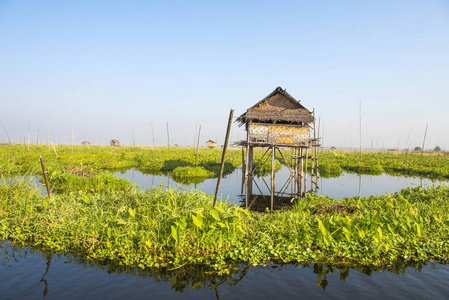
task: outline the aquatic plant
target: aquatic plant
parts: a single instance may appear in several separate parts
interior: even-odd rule
[[[165,190],[160,186],[142,190],[133,187],[125,191],[111,191],[107,193],[79,191],[55,196],[52,200],[42,196],[40,192],[22,181],[10,182],[0,185],[0,238],[24,243],[28,242],[55,251],[74,252],[91,259],[109,261],[121,265],[142,268],[160,268],[171,270],[188,265],[202,265],[215,272],[226,273],[229,262],[245,262],[256,265],[263,264],[267,261],[289,263],[308,263],[313,262],[349,265],[377,266],[399,261],[424,261],[433,260],[446,262],[449,249],[447,237],[449,233],[449,187],[409,188],[393,195],[345,198],[339,201],[326,197],[309,195],[288,209],[266,213],[255,213],[224,202],[212,207],[212,197],[198,191]]]

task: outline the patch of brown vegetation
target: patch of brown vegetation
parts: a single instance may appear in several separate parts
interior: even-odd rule
[[[335,203],[333,204],[318,204],[315,211],[314,210],[313,214],[326,214],[333,213],[352,214],[358,211],[358,210],[356,206],[349,206],[342,204]]]
[[[86,168],[85,169],[80,167],[71,166],[67,166],[67,167],[62,168],[62,170],[68,171],[71,175],[81,177],[85,177],[90,178],[95,176],[97,174],[91,171]]]

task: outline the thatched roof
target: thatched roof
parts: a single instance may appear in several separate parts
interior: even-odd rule
[[[301,122],[308,123],[312,123],[314,119],[310,111],[308,110],[284,90],[280,87],[278,87],[266,97],[250,108],[243,114],[236,119],[242,124],[248,120],[271,121]]]

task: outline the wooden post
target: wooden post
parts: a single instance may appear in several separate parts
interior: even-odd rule
[[[155,150],[155,140],[154,133],[153,122],[151,122],[152,132],[153,146],[153,150]]]
[[[30,120],[29,118],[28,130],[28,134],[27,147],[27,152],[29,150],[30,138]]]
[[[168,145],[169,159],[171,158],[170,151],[170,147],[169,134],[169,130],[168,121],[167,123],[167,131]]]
[[[245,200],[246,208],[248,208],[249,200],[248,201],[249,195],[249,189],[248,185],[249,173],[249,157],[250,153],[249,148],[250,148],[249,144],[250,140],[249,135],[249,125],[248,121],[246,122],[247,138],[246,154],[245,171]]]
[[[54,151],[57,157],[58,158],[59,158],[55,148],[52,142],[50,141]]]
[[[72,155],[73,157],[73,153],[74,139],[74,131],[73,127],[74,128],[73,124],[73,120],[72,109],[71,111],[71,115],[72,131]]]
[[[220,167],[220,171],[218,179],[214,198],[213,207],[215,206],[217,201],[219,190],[220,185],[223,172],[224,165],[226,152],[229,139],[230,132],[232,121],[234,110],[232,109],[231,108],[228,123],[223,151],[222,154],[222,158]]]
[[[45,178],[46,187],[48,194],[49,198],[51,198],[51,193],[49,184],[48,180],[47,173],[42,156],[40,154],[40,160],[43,172],[44,180]]]
[[[304,167],[303,152],[303,148],[300,148],[300,179],[298,183],[299,183],[299,188],[301,196],[302,198],[303,194],[303,173]]]
[[[305,155],[305,166],[304,170],[305,168],[304,184],[304,193],[308,192],[307,191],[307,175],[308,169],[307,171],[308,163],[308,148],[306,148]]]
[[[134,128],[132,128],[133,136],[133,146],[135,149],[135,139]]]
[[[9,135],[5,126],[2,120],[1,122],[2,124],[6,133],[9,143],[11,147],[12,152],[13,150],[12,143],[10,139]]]
[[[199,131],[197,143],[196,153],[195,160],[195,167],[197,167],[197,161],[199,146],[200,137],[201,129],[201,124],[199,127]]]
[[[275,180],[275,150],[276,146],[274,144],[272,147],[272,159],[271,178],[271,206],[270,210],[273,211],[274,209],[274,198]]]
[[[242,148],[242,177],[241,194],[243,195],[244,184],[245,172],[246,167],[245,158],[245,152],[243,146]]]
[[[426,126],[424,138],[423,140],[422,153],[424,152],[425,141],[427,132],[428,124]]]

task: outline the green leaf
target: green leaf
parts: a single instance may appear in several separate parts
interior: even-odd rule
[[[202,228],[203,223],[202,216],[197,214],[197,216],[193,215],[192,214],[192,218],[194,225],[195,225],[199,228]],[[198,213],[200,213],[199,211]]]
[[[320,219],[317,219],[318,223],[318,226],[320,230],[324,236],[327,236],[328,232],[323,223]]]
[[[174,239],[176,242],[177,244],[178,242],[178,231],[177,227],[176,227],[172,225],[171,228],[171,235]]]
[[[86,195],[84,195],[83,199],[82,199],[84,203],[88,204],[92,203],[91,202],[88,196]]]
[[[212,210],[210,213],[213,218],[217,221],[221,221],[220,215],[219,214],[216,210]]]
[[[131,217],[134,218],[136,214],[136,209],[133,209],[129,208],[128,211]]]

